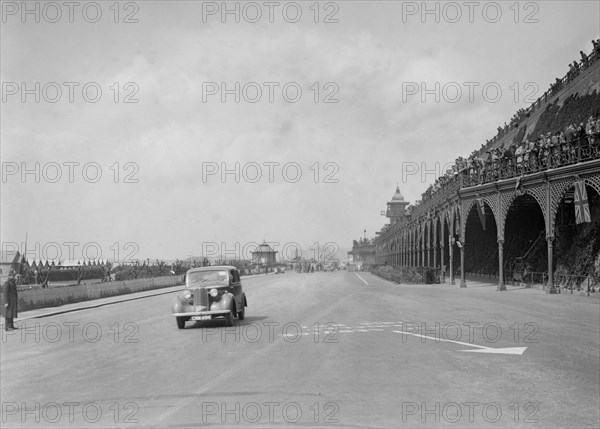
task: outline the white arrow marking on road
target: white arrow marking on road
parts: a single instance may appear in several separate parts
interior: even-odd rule
[[[506,354],[511,354],[522,355],[527,347],[519,347],[499,348],[489,348],[487,347],[483,349],[471,350],[458,350],[462,352],[487,353]]]
[[[394,330],[393,332],[403,334],[413,335],[414,336],[433,340],[437,342],[441,341],[448,342],[479,348],[479,350],[457,350],[463,352],[486,353],[491,354],[511,354],[522,355],[527,348],[527,347],[494,348],[458,341],[438,338],[427,336],[420,334],[403,331],[398,331]]]
[[[355,274],[356,276],[365,283],[365,285],[369,286],[368,285],[367,281],[365,281],[361,276],[356,273]]]

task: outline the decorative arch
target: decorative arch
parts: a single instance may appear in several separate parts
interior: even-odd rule
[[[464,200],[462,204],[462,210],[461,214],[465,214],[460,217],[460,226],[461,230],[460,239],[464,242],[466,235],[466,225],[468,216],[476,202],[477,197],[471,197]],[[499,232],[498,233],[500,239],[499,205],[498,202],[498,198],[497,194],[495,195],[488,195],[479,197],[490,207],[493,217]]]
[[[566,193],[578,180],[572,177],[570,178],[564,179],[551,183],[551,200],[549,218],[552,228],[552,236],[554,236],[554,221],[556,217],[559,205]],[[594,189],[600,195],[600,174],[591,175],[582,177],[579,180],[584,180],[584,183]]]
[[[586,184],[593,188],[599,195],[600,193],[600,173],[596,173],[598,174],[594,174],[582,177],[586,182]]]
[[[529,187],[519,194],[515,192],[505,192],[501,193],[501,225],[501,235],[499,230],[499,239],[504,239],[504,234],[508,212],[514,201],[521,196],[526,194],[532,196],[536,201],[543,214],[547,236],[548,234],[548,219],[546,207],[546,194],[545,190],[546,186],[544,184]]]

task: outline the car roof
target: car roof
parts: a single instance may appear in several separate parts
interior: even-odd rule
[[[230,270],[232,269],[237,270],[236,266],[220,265],[218,266],[208,266],[192,268],[187,271],[187,273],[197,272],[204,271],[209,271],[226,270]]]

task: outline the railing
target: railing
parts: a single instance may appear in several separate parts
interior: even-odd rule
[[[495,160],[480,167],[474,166],[466,167],[457,174],[448,178],[442,187],[429,194],[423,194],[423,199],[421,203],[413,208],[411,215],[412,219],[417,219],[445,200],[451,198],[459,189],[471,187],[506,179],[520,177],[525,175],[596,159],[600,159],[600,133],[577,139],[572,141],[544,147],[537,147],[527,152],[507,158]],[[406,225],[412,222],[408,221],[397,225],[393,225],[386,231],[382,232],[379,240],[384,239]]]
[[[445,200],[452,197],[462,186],[462,177],[459,173],[447,178],[443,184],[438,189],[434,190],[430,193],[426,193],[422,195],[421,203],[413,207],[412,216],[413,218],[417,218],[431,209],[432,206],[436,206]]]
[[[441,186],[429,193],[423,193],[421,202],[412,208],[412,219],[418,218],[446,199],[450,198],[460,189],[484,184],[525,175],[600,158],[600,134],[595,134],[571,141],[543,147],[538,146],[521,154],[506,158],[494,160],[481,166],[465,166],[457,173],[447,178]]]
[[[522,155],[515,155],[510,158],[506,158],[495,160],[481,167],[469,167],[462,171],[463,186],[468,187],[516,177],[537,172],[596,159],[600,159],[600,135],[594,135],[592,144],[588,138],[582,138],[569,142],[562,143],[552,146],[536,148]]]
[[[592,284],[591,275],[576,275],[554,274],[554,287],[560,290],[569,291],[572,295],[574,291],[585,291],[589,297],[591,292],[596,292],[600,289],[600,284]],[[512,270],[505,270],[505,283],[514,285],[519,284],[523,284],[529,287],[536,284],[543,285],[544,291],[547,286],[547,273],[543,272],[524,272],[520,270],[510,271]]]
[[[589,297],[590,292],[598,291],[598,285],[593,286],[590,279],[591,275],[571,275],[555,274],[554,279],[555,286],[564,290],[569,290],[572,295],[574,290],[579,291],[585,291]]]
[[[498,160],[487,165],[483,168],[479,168],[465,165],[462,170],[447,178],[440,184],[438,188],[422,195],[421,203],[412,208],[411,218],[415,219],[426,213],[441,202],[449,198],[460,188],[475,186],[500,180],[537,172],[561,166],[600,158],[600,136],[596,134],[593,138],[595,140],[594,144],[576,143],[577,147],[573,148],[573,142],[560,144],[550,149],[547,154],[544,153],[546,149],[542,148],[542,154],[530,153],[527,161],[517,161],[517,155],[508,160]],[[587,56],[587,61],[577,61],[578,69],[568,71],[563,78],[556,80],[545,93],[541,96],[528,108],[523,111],[521,117],[517,114],[515,119],[518,124],[522,119],[541,107],[570,83],[583,71],[600,59],[600,51],[593,49]],[[506,135],[514,121],[512,119],[510,124],[503,129],[499,126],[499,133],[488,142],[493,144]],[[389,231],[383,232],[379,239],[385,239],[388,234],[399,228],[392,225]]]
[[[541,285],[544,290],[546,289],[547,279],[547,272],[535,272],[519,270],[504,270],[504,278],[505,284],[509,284],[514,285],[523,284],[529,287],[536,284]]]

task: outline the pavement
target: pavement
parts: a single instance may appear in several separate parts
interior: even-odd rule
[[[50,307],[20,312],[17,321],[27,320],[31,319],[47,317],[72,312],[96,308],[117,303],[141,299],[154,296],[173,293],[184,289],[184,285],[172,286],[174,287],[163,288],[140,292],[103,298],[94,300],[83,301],[64,305],[56,307]],[[2,319],[1,325],[4,326],[4,320]]]
[[[243,279],[248,306],[245,319],[229,329],[222,321],[187,322],[185,330],[178,329],[169,309],[177,290],[77,311],[18,320],[21,330],[2,334],[0,364],[2,412],[2,427],[126,427],[130,428],[261,427],[427,428],[431,427],[504,428],[598,427],[600,423],[600,306],[597,301],[574,295],[550,295],[535,289],[510,288],[505,292],[497,292],[493,284],[470,282],[468,288],[451,288],[446,285],[397,285],[364,272],[301,273],[290,273]]]
[[[113,304],[118,303],[141,299],[153,296],[168,294],[180,291],[184,289],[184,284],[175,286],[157,289],[97,299],[68,304],[56,307],[50,307],[20,312],[17,321],[20,321],[46,317],[83,310],[91,309]],[[242,281],[252,278],[265,275],[263,274],[243,276]],[[4,330],[4,318],[0,318],[0,327]]]

